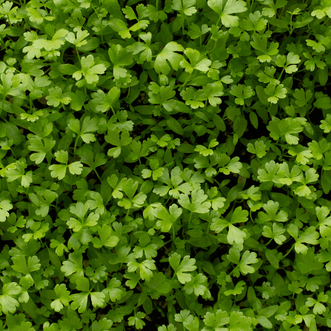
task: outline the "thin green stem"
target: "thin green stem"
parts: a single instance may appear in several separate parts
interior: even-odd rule
[[[113,113],[114,116],[115,114],[115,112],[113,107],[111,105],[110,107]]]
[[[265,245],[267,246],[272,242],[273,238],[271,238]]]
[[[251,208],[250,210],[250,220],[254,223],[256,222],[253,220]]]
[[[78,49],[77,50],[77,46],[75,46],[76,50],[76,53],[81,67],[81,61]]]
[[[185,81],[180,87],[180,88],[178,89],[183,90],[190,78],[193,72],[193,70],[189,75]]]
[[[207,47],[211,39],[212,34],[210,34],[208,38],[206,40],[206,47]],[[222,17],[219,17],[216,23],[216,26],[218,26],[219,22],[221,18]]]
[[[192,217],[193,213],[191,211],[188,223],[190,224]]]
[[[78,134],[77,137],[75,141],[74,148],[74,156],[76,156],[76,151],[77,143],[79,138]]]
[[[8,22],[11,28],[12,25],[10,19],[9,14],[7,14],[7,15]]]
[[[293,27],[292,17],[293,19],[293,15],[292,13],[290,20],[290,31],[289,35],[290,37],[294,30]]]
[[[92,287],[90,288],[90,292],[92,292],[92,291],[97,284],[98,283],[94,283]]]
[[[220,188],[221,185],[214,177],[213,179],[219,186]]]
[[[2,106],[1,113],[3,109],[4,111],[4,107],[6,95],[4,95],[2,101]]]
[[[232,269],[232,271],[228,274],[226,275],[231,276],[232,272],[233,274],[234,269]]]
[[[210,54],[211,52],[212,54],[215,49],[217,44],[216,40],[214,44],[214,45],[211,51],[210,50]]]
[[[283,257],[284,259],[293,249],[295,244],[293,244],[291,248],[289,250]]]
[[[284,66],[278,78],[279,82],[280,80],[280,79],[285,69],[285,68]]]
[[[254,0],[251,0],[250,9],[250,14],[253,10],[254,2]]]
[[[101,178],[98,173],[96,169],[94,169],[94,171],[98,178],[100,182],[100,185],[102,183]]]
[[[14,156],[17,157],[15,153],[11,147],[10,148],[10,149]]]
[[[165,242],[164,245],[165,246],[171,242],[173,242],[173,241],[172,237],[171,239]]]

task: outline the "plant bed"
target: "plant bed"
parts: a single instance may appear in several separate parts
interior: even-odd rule
[[[132,0],[126,1],[106,0],[0,1],[1,60],[0,65],[0,240],[0,330],[78,330],[237,331],[241,330],[320,331],[330,329],[331,215],[331,97],[329,87],[331,36],[329,1],[244,0]]]

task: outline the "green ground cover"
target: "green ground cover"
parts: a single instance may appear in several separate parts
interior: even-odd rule
[[[331,299],[330,282],[331,260],[331,98],[329,77],[331,65],[331,0],[168,0],[128,1],[106,0],[0,1],[0,271],[0,330],[18,331],[127,330],[176,331],[331,330]]]

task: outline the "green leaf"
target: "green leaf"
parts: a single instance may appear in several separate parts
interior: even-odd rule
[[[13,314],[16,312],[16,308],[19,307],[19,303],[16,299],[17,295],[21,292],[21,287],[15,282],[10,282],[12,283],[7,283],[3,285],[2,293],[3,293],[0,297],[0,302],[2,310],[3,313],[8,314],[8,313]]]
[[[248,214],[249,214],[247,210],[242,210],[242,207],[237,207],[234,211],[231,216],[231,221],[230,219],[231,224],[247,222],[248,218]]]
[[[146,314],[142,312],[136,312],[138,313],[134,316],[129,317],[128,321],[128,325],[133,326],[135,326],[136,329],[143,329],[143,327],[147,324],[141,319],[143,318],[147,315]]]
[[[330,229],[331,223],[331,217],[326,217],[328,216],[330,211],[329,210],[326,206],[321,206],[323,207],[316,207],[316,215],[319,221],[318,225],[319,225],[320,232],[322,237],[325,237],[329,235],[330,233],[331,227]]]
[[[32,171],[27,171],[29,172],[25,173],[25,169],[27,166],[25,159],[21,158],[23,159],[21,159],[17,161],[5,170],[5,175],[7,178],[7,182],[12,182],[16,180],[16,179],[20,179],[21,180],[20,184],[25,188],[29,187],[32,182]]]
[[[242,28],[247,31],[263,31],[265,28],[268,21],[262,17],[264,16],[259,12],[261,11],[255,11],[254,13],[250,13],[248,19],[241,20],[239,23],[241,28]]]
[[[324,1],[322,0],[321,2],[321,6],[316,7],[314,7],[318,9],[316,9],[313,11],[312,11],[311,15],[317,17],[318,19],[322,19],[326,16],[331,17],[330,5],[328,1]]]
[[[184,131],[182,127],[178,121],[175,118],[171,117],[170,118],[166,120],[166,122],[169,128],[174,132],[180,135],[183,135],[184,133]]]
[[[76,31],[77,35],[76,37],[75,34],[71,32],[69,32],[65,38],[66,40],[72,44],[73,44],[78,48],[84,45],[86,45],[87,41],[88,40],[84,40],[89,36],[89,33],[85,30],[83,31],[80,26]]]
[[[187,194],[180,194],[180,198],[179,198],[178,202],[183,208],[187,209],[192,213],[194,212],[203,214],[208,212],[211,206],[211,202],[207,201],[208,197],[209,196],[205,195],[203,190],[199,190],[197,191],[193,191],[191,197],[191,202]]]
[[[128,271],[130,272],[134,272],[138,270],[139,270],[140,274],[140,278],[143,280],[149,281],[152,277],[153,275],[153,271],[151,270],[156,270],[155,261],[153,260],[144,260],[142,263],[134,261],[128,262]]]
[[[303,125],[308,121],[304,118],[300,117],[295,118],[291,118],[287,117],[287,118],[281,120],[275,117],[274,116],[267,127],[270,132],[270,136],[275,140],[278,140],[281,136],[285,139],[288,144],[293,145],[297,145],[299,141],[298,134],[304,130]]]
[[[279,245],[281,245],[286,239],[286,237],[282,234],[286,232],[287,231],[283,228],[282,224],[273,223],[272,226],[272,230],[270,226],[264,226],[263,229],[262,235],[267,238],[271,238]]]
[[[279,44],[276,42],[271,42],[268,48],[268,39],[266,35],[262,35],[254,33],[252,37],[253,40],[249,43],[257,50],[258,59],[261,63],[268,62],[272,61],[272,56],[277,55],[279,51],[278,48]]]
[[[90,132],[94,132],[98,130],[98,126],[99,122],[98,118],[91,118],[90,116],[86,116],[83,120],[82,123],[77,119],[70,119],[68,122],[68,126],[70,130],[77,134],[83,141],[84,142],[88,144],[95,141],[96,140],[95,136]]]
[[[278,213],[279,207],[279,203],[271,200],[270,200],[265,204],[264,203],[263,208],[266,212],[267,213],[261,212],[258,213],[258,221],[263,224],[265,224],[271,221],[282,222],[286,222],[288,219],[288,215],[286,211],[281,209]]]
[[[249,273],[254,273],[255,271],[254,267],[250,266],[253,264],[254,264],[258,263],[259,259],[257,258],[257,254],[254,252],[245,251],[242,256],[239,265],[240,271],[243,275],[247,275]]]
[[[316,231],[314,226],[309,227],[303,232],[299,235],[299,231],[297,226],[293,224],[291,224],[288,229],[288,232],[296,241],[294,245],[295,251],[299,254],[307,254],[308,250],[308,246],[304,245],[306,243],[314,245],[318,244],[319,233]]]
[[[244,231],[230,224],[227,236],[227,239],[230,245],[236,244],[240,246],[241,248],[247,235]]]
[[[185,69],[185,71],[191,74],[194,70],[198,70],[202,72],[206,72],[208,71],[211,64],[211,61],[203,56],[201,56],[199,51],[189,48],[184,49],[184,54],[189,58],[190,62],[184,59],[184,60],[180,62],[181,67]]]
[[[223,89],[224,90],[222,83],[218,81],[219,82],[210,83],[204,86],[203,89],[203,93],[205,97],[209,102],[211,106],[216,107],[220,104],[222,103],[222,101],[220,97],[224,95]]]
[[[93,238],[92,242],[95,248],[107,247],[111,247],[112,248],[116,246],[120,240],[116,235],[113,235],[114,231],[112,229],[109,225],[103,224],[102,227],[98,226],[98,232],[100,239],[96,237]]]
[[[190,282],[192,278],[192,276],[189,272],[195,271],[197,267],[195,265],[196,260],[188,255],[184,256],[183,260],[181,262],[181,256],[176,251],[169,256],[169,262],[170,266],[174,269],[176,275],[180,283],[184,284]]]
[[[100,64],[94,65],[95,62],[92,54],[91,54],[86,57],[82,57],[81,60],[81,70],[76,71],[72,76],[74,78],[78,81],[81,80],[82,76],[84,77],[87,84],[91,84],[99,81],[99,75],[103,74],[106,70],[106,66],[104,64]],[[80,87],[84,85],[84,83],[77,82],[76,85]]]
[[[227,296],[232,295],[239,295],[243,292],[244,288],[245,284],[246,285],[244,281],[239,281],[235,286],[235,288],[233,289],[227,290],[223,293]]]
[[[239,13],[244,12],[247,10],[246,4],[244,1],[238,0],[208,0],[207,5],[214,11],[218,14],[220,18],[223,25],[228,28],[230,27],[234,27],[239,25],[239,18],[236,16],[230,14],[235,14]]]
[[[161,272],[157,272],[159,273],[154,273],[154,275],[152,279],[145,284],[155,293],[151,293],[151,298],[153,299],[157,299],[161,296],[159,295],[164,295],[170,292],[172,289],[171,281],[167,279],[165,275]]]
[[[32,153],[30,156],[31,161],[33,161],[37,164],[39,164],[44,161],[45,158],[48,152],[50,152],[57,142],[51,138],[44,138],[42,139],[38,137],[32,137],[30,138],[29,139],[29,144],[28,148],[30,151],[34,151],[36,153]]]
[[[327,114],[325,118],[325,120],[321,120],[321,125],[319,126],[324,132],[325,133],[329,133],[331,130],[331,114]]]
[[[155,216],[159,219],[161,219],[156,222],[156,228],[160,228],[162,232],[169,232],[171,228],[178,218],[182,213],[182,209],[177,206],[176,204],[172,204],[169,208],[169,210],[163,206],[158,207],[155,213]]]
[[[5,222],[7,218],[9,215],[8,211],[12,209],[13,207],[10,200],[4,200],[0,201],[0,222]]]
[[[195,296],[205,296],[206,293],[211,298],[210,293],[207,286],[208,285],[207,280],[208,280],[206,276],[200,273],[199,273],[189,282],[185,283],[184,288],[185,293],[190,294],[194,293]]]
[[[46,95],[47,103],[50,106],[58,107],[60,104],[67,105],[70,103],[71,99],[70,94],[69,92],[65,93],[64,94],[62,90],[60,87],[56,86],[55,88],[51,87],[48,91],[49,95],[47,97]]]
[[[168,60],[174,70],[178,70],[179,66],[180,63],[184,56],[175,52],[180,52],[184,51],[184,47],[179,44],[175,42],[170,42],[165,45],[165,46],[157,56],[155,60],[154,67],[155,71],[159,74],[160,73],[166,74],[167,75],[170,71],[171,69],[167,62]]]
[[[98,321],[93,321],[91,328],[92,331],[104,331],[109,330],[112,326],[113,325],[113,321],[104,317]]]
[[[264,90],[264,91],[268,97],[268,101],[274,104],[278,103],[279,99],[283,99],[286,98],[287,91],[283,84],[280,84],[277,86],[276,87],[270,83],[269,83],[267,87]]]
[[[255,93],[252,87],[243,85],[241,84],[237,84],[239,85],[232,85],[231,88],[230,93],[236,97],[235,99],[235,103],[239,105],[244,105],[245,103],[245,101],[244,100],[249,98],[255,95]]]
[[[259,139],[254,142],[254,146],[252,143],[248,143],[247,146],[247,151],[258,156],[258,158],[263,158],[267,153],[267,151],[271,148],[267,147],[267,146],[263,140]]]
[[[196,4],[196,0],[173,0],[173,3],[171,7],[173,9],[182,12],[184,15],[191,16],[197,11],[195,7],[193,6]]]
[[[54,178],[59,178],[57,179],[61,180],[65,177],[66,173],[67,165],[51,165],[50,167],[49,165],[49,170],[51,170],[51,176]]]
[[[314,106],[321,109],[327,110],[331,108],[331,98],[323,93],[324,92],[317,92],[315,93],[316,101],[314,102]]]
[[[83,164],[82,166],[81,162],[77,161],[75,162],[74,162],[68,165],[69,172],[74,175],[76,174],[77,175],[81,174],[83,170]]]
[[[228,312],[219,309],[215,312],[207,312],[204,316],[203,323],[209,328],[204,328],[203,331],[216,330],[222,330],[221,326],[228,324],[230,320]]]
[[[70,301],[72,301],[69,290],[68,292],[65,284],[56,284],[54,289],[55,295],[56,293],[56,298],[51,304],[51,308],[53,308],[56,312],[60,312],[64,307],[69,305]]]
[[[95,308],[98,307],[102,307],[104,306],[104,302],[105,294],[101,292],[92,292],[90,293],[92,306]]]
[[[121,282],[116,278],[111,278],[107,286],[102,292],[106,293],[109,297],[112,302],[114,302],[121,299],[125,293],[124,287],[123,289],[121,286]]]
[[[86,292],[79,292],[81,293],[73,294],[72,296],[73,302],[72,302],[70,307],[74,310],[78,309],[78,312],[81,313],[85,312],[87,308],[88,299],[88,295],[90,295]]]
[[[118,87],[114,86],[109,90],[107,94],[103,91],[99,89],[98,91],[91,94],[92,96],[91,104],[92,104],[96,111],[96,112],[100,112],[104,113],[108,111],[110,109],[114,110],[114,106],[117,102],[121,94],[121,90]]]
[[[191,39],[196,39],[203,35],[207,33],[210,29],[207,24],[202,24],[201,28],[198,24],[192,23],[191,25],[190,23],[188,34],[189,35]]]
[[[83,258],[81,252],[77,251],[69,254],[69,259],[63,262],[62,265],[61,270],[67,278],[70,276],[70,279],[74,282],[83,277],[84,277],[84,273],[83,266],[82,267]]]

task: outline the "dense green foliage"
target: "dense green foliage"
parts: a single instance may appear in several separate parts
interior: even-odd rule
[[[58,0],[0,1],[1,60],[0,65],[0,204],[1,254],[0,330],[19,331],[70,331],[141,330],[174,331],[329,330],[331,326],[331,299],[330,282],[331,260],[331,105],[329,77],[331,66],[331,0],[146,0]]]

